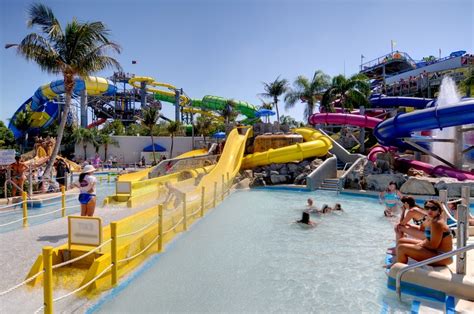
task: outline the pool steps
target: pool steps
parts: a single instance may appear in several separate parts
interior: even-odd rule
[[[417,299],[413,300],[411,308],[411,314],[432,314],[441,313],[445,314],[466,313],[474,313],[474,302],[469,301],[461,299],[457,299],[452,296],[446,297],[444,302],[438,302],[430,300],[422,299]]]

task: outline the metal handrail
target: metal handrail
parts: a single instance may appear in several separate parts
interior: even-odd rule
[[[473,244],[451,251],[436,256],[423,261],[418,262],[411,265],[407,265],[398,271],[396,279],[396,291],[398,295],[399,300],[401,301],[401,280],[403,275],[408,271],[417,268],[451,257],[460,253],[466,252],[474,248],[474,244]]]
[[[349,173],[363,161],[367,160],[367,159],[364,155],[363,157],[359,157],[356,161],[355,160],[352,164],[341,176],[338,181],[338,191],[339,193],[342,189],[343,187],[343,182]]]

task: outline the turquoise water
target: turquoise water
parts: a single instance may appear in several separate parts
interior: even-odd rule
[[[49,200],[40,207],[28,208],[28,215],[30,216],[37,215],[53,211],[57,209],[61,208],[61,198],[59,197],[55,199]],[[20,204],[19,206],[13,207],[5,211],[0,211],[0,225],[8,223],[23,218],[22,207]],[[105,197],[115,193],[115,182],[107,183],[105,179],[101,183],[97,185],[97,203],[100,207]],[[39,217],[36,218],[32,217],[27,221],[30,226],[41,224],[56,219],[61,218],[61,211],[52,214]],[[22,228],[22,221],[6,226],[0,227],[0,233],[4,233]],[[70,206],[79,205],[77,194],[72,196],[68,196],[66,200],[66,207]],[[76,207],[72,208],[66,209],[66,215],[70,215],[80,213],[80,207]]]
[[[391,223],[383,217],[383,207],[373,199],[338,196],[332,192],[289,192],[260,190],[235,193],[167,247],[165,253],[155,256],[144,270],[120,292],[113,292],[90,310],[102,313],[161,312],[269,312],[378,313],[388,308],[396,312],[407,312],[410,305],[399,304],[395,294],[386,288],[386,276],[383,268],[386,248],[393,242],[394,235]],[[312,217],[320,224],[311,230],[292,222],[299,218],[308,197],[312,197],[318,206],[340,202],[345,209],[344,213]]]

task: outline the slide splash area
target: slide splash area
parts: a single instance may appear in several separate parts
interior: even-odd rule
[[[228,99],[216,96],[204,96],[201,100],[197,99],[190,99],[184,95],[180,95],[180,104],[185,111],[207,115],[217,119],[221,118],[203,110],[218,111],[225,109]],[[136,88],[141,88],[140,83],[145,81],[147,90],[154,93],[155,99],[166,102],[173,103],[175,102],[175,95],[174,91],[176,87],[170,84],[157,82],[151,77],[135,77],[129,80],[129,84]],[[257,108],[251,104],[244,101],[234,101],[234,109],[240,114],[244,115],[248,119],[255,118],[255,115]],[[168,89],[167,91],[156,87],[160,87]]]
[[[13,132],[15,139],[19,138],[23,136],[23,132],[17,129],[14,124],[17,114],[28,109],[32,111],[34,121],[30,130],[45,128],[49,126],[58,116],[60,112],[59,103],[50,101],[65,93],[64,80],[57,80],[44,85],[38,88],[32,97],[30,98],[22,104],[12,117],[9,124],[9,129]],[[93,76],[90,76],[84,79],[80,78],[75,79],[74,93],[78,94],[85,89],[89,95],[114,95],[117,89],[115,85],[107,79]]]

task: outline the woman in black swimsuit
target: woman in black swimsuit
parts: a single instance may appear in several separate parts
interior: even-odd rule
[[[416,205],[414,198],[409,196],[405,196],[401,198],[402,206],[402,214],[399,223],[395,227],[396,237],[397,243],[403,238],[408,235],[414,238],[419,239],[425,239],[423,223],[425,222],[427,214],[423,209]],[[414,224],[408,223],[412,220]]]
[[[430,200],[425,203],[424,208],[427,212],[428,225],[425,229],[425,240],[421,240],[416,243],[402,243],[397,246],[397,262],[406,264],[409,257],[417,261],[422,261],[452,250],[453,246],[451,233],[449,228],[442,217],[442,208],[440,203],[434,200]],[[444,266],[452,263],[452,258],[447,258],[431,264],[433,266]]]

